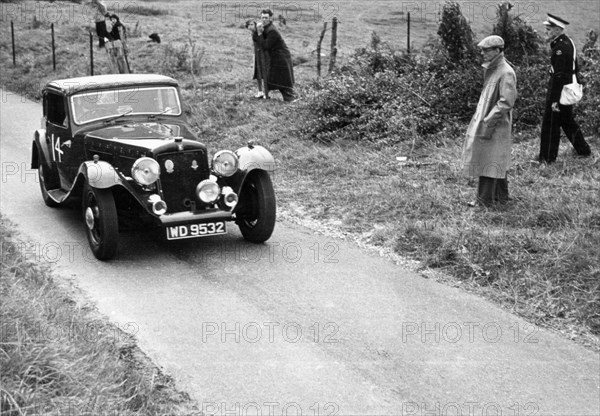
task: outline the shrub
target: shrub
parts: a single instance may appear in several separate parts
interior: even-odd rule
[[[600,56],[596,55],[585,56],[579,55],[580,73],[580,81],[584,86],[584,93],[582,101],[578,105],[577,113],[581,115],[578,120],[585,134],[600,134]]]
[[[467,20],[463,15],[459,4],[452,1],[447,1],[444,5],[442,11],[441,21],[437,32],[448,55],[451,62],[459,62],[468,57],[474,55],[475,49],[473,43],[473,33]]]
[[[520,16],[514,16],[508,12],[514,7],[510,2],[505,2],[498,5],[496,13],[497,17],[497,21],[493,28],[492,34],[501,36],[504,40],[505,44],[505,56],[513,63],[518,64],[528,60],[529,56],[535,57],[539,52],[542,40],[533,28],[529,24],[522,20]]]

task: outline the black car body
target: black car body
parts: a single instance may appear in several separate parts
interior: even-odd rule
[[[209,162],[209,152],[187,123],[182,108],[177,81],[164,75],[106,75],[58,80],[48,83],[43,90],[43,127],[35,131],[32,149],[32,168],[38,169],[42,196],[46,205],[53,207],[75,199],[81,201],[88,240],[95,257],[103,260],[112,258],[117,252],[119,219],[134,215],[143,221],[163,228],[168,240],[192,238],[227,233],[227,222],[233,221],[238,225],[244,237],[252,242],[265,242],[271,235],[275,225],[276,205],[270,174],[274,168],[274,159],[267,149],[251,143],[234,151],[222,150],[215,153]]]

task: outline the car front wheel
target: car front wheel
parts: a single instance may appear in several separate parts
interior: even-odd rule
[[[86,226],[86,233],[90,247],[95,257],[100,260],[107,260],[113,258],[117,251],[119,235],[118,228],[118,220],[116,207],[113,195],[110,189],[101,189],[93,188],[86,184],[84,188],[82,201],[83,215]]]
[[[237,218],[236,222],[244,238],[249,241],[257,243],[261,243],[269,239],[274,229],[276,217],[276,204],[275,195],[271,179],[268,173],[264,171],[253,171],[249,176],[245,182],[240,195],[240,207],[237,213]]]

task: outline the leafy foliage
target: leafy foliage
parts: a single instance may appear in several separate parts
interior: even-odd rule
[[[530,57],[536,57],[539,51],[542,40],[532,27],[524,21],[518,16],[513,16],[510,12],[513,6],[510,2],[505,2],[498,5],[496,13],[497,17],[497,21],[493,28],[493,34],[501,36],[504,40],[505,44],[505,55],[512,63],[519,64],[525,62]]]
[[[584,86],[584,93],[582,101],[578,105],[578,113],[582,115],[578,120],[584,132],[589,133],[600,134],[600,54],[590,54],[589,56],[584,54],[583,56],[579,55],[580,73],[580,81]]]
[[[442,11],[441,21],[437,32],[448,55],[449,59],[453,62],[459,62],[469,56],[473,55],[475,49],[473,43],[473,33],[467,20],[463,15],[459,4],[452,1],[447,1],[444,5]]]
[[[394,52],[387,47],[379,50],[365,49],[357,51],[352,63],[333,76],[317,85],[320,90],[311,107],[311,114],[317,118],[316,123],[310,123],[309,132],[318,141],[330,142],[342,137],[348,139],[392,143],[412,138],[414,134],[423,135],[433,134],[441,130],[444,126],[443,114],[431,110],[434,92],[431,86],[436,75],[427,69],[427,62],[420,63],[405,55]]]

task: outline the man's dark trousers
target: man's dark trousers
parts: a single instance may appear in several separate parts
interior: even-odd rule
[[[560,141],[560,130],[562,129],[573,146],[577,154],[582,156],[586,156],[590,155],[591,151],[589,146],[585,140],[580,128],[573,116],[573,106],[558,105],[560,112],[552,111],[551,103],[547,102],[542,124],[539,160],[542,162],[552,163],[556,160],[558,153]]]

